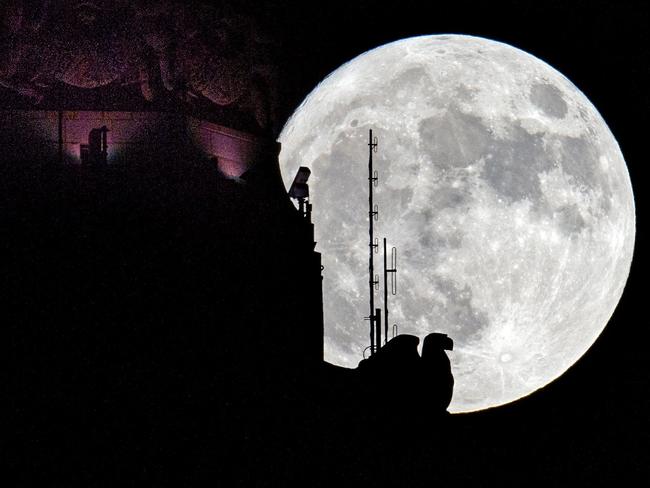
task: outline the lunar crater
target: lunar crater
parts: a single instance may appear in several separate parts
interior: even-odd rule
[[[538,107],[547,115],[554,118],[564,118],[568,112],[568,107],[566,102],[562,96],[562,91],[554,85],[546,83],[536,83],[531,87],[530,99],[534,105]]]
[[[499,357],[500,362],[504,363],[508,363],[512,361],[513,357],[512,354],[508,353],[502,353]]]

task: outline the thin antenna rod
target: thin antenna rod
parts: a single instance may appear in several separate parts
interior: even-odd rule
[[[373,172],[373,154],[377,149],[377,138],[373,139],[372,128],[369,131],[369,140],[368,144],[369,148],[368,179],[369,197],[369,209],[368,213],[369,221],[369,297],[370,343],[370,354],[372,355],[380,346],[379,342],[380,338],[377,336],[377,345],[375,342],[375,332],[376,314],[374,300],[374,288],[377,283],[374,273],[374,259],[373,252],[376,252],[378,245],[374,240],[374,233],[373,222],[378,216],[378,211],[373,204],[373,186],[377,184],[378,179],[377,175]],[[380,332],[376,335],[380,336]]]
[[[384,325],[385,329],[384,338],[384,345],[388,340],[388,266],[386,252],[386,239],[384,236]]]
[[[388,268],[387,247],[387,239],[383,237],[383,250],[384,272],[384,345],[388,339],[388,325],[389,327],[388,319],[389,315],[388,306],[388,275],[391,274],[391,294],[396,295],[396,275],[397,271],[396,258],[396,248],[392,247],[391,262],[391,268]]]

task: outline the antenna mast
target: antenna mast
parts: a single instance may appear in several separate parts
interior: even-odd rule
[[[374,354],[381,346],[381,309],[375,309],[374,296],[374,290],[379,286],[379,278],[374,273],[374,255],[378,250],[378,243],[374,236],[373,222],[378,219],[378,210],[377,205],[373,204],[373,187],[378,185],[378,176],[377,172],[373,170],[373,152],[377,151],[378,140],[375,136],[373,139],[372,129],[369,129],[369,148],[368,178],[369,198],[369,210],[368,212],[369,222],[369,315],[367,318],[370,322],[370,355]]]
[[[374,221],[378,220],[378,207],[373,201],[374,194],[372,189],[378,185],[378,173],[373,168],[373,153],[377,151],[378,141],[370,128],[369,133],[368,191],[369,253],[369,262],[368,266],[369,276],[368,282],[369,288],[369,316],[364,319],[370,320],[370,346],[364,349],[364,358],[365,351],[369,349],[371,356],[382,347],[381,308],[375,308],[374,291],[379,289],[379,276],[374,273],[374,255],[379,249],[378,239],[374,237]],[[383,238],[383,254],[384,268],[383,274],[384,290],[384,345],[388,342],[388,278],[390,274],[391,282],[390,288],[392,295],[396,295],[397,291],[396,275],[397,271],[397,255],[396,248],[392,247],[390,268],[388,267],[387,246],[387,239]],[[393,338],[397,333],[397,325],[393,325]]]

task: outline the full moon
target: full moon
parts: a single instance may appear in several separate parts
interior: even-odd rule
[[[310,186],[317,245],[324,261],[325,361],[347,367],[356,367],[369,343],[368,310],[368,129],[379,139],[373,165],[380,175],[374,198],[380,211],[374,234],[398,249],[397,296],[389,296],[390,328],[422,338],[434,330],[448,334],[456,344],[449,354],[456,383],[450,412],[471,412],[505,404],[530,394],[560,376],[586,352],[606,326],[622,294],[629,273],[635,238],[635,207],[628,171],[618,144],[600,114],[579,89],[546,62],[509,45],[477,37],[454,35],[434,35],[403,39],[366,52],[334,71],[311,92],[286,124],[279,138],[282,145],[280,161],[285,183],[289,187],[299,166],[311,168]],[[383,272],[382,253],[376,255],[376,271]],[[378,307],[384,292],[377,292]]]

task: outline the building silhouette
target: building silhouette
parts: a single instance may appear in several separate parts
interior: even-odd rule
[[[340,444],[369,417],[396,420],[414,404],[422,405],[422,416],[431,414],[420,391],[422,378],[415,338],[404,337],[364,367],[350,371],[323,362],[322,267],[314,236],[307,185],[289,196],[280,174],[278,159],[280,148],[260,107],[271,106],[256,98],[249,106],[194,103],[180,80],[165,96],[148,97],[119,81],[86,88],[57,78],[45,95],[34,98],[18,71],[0,80],[0,209],[2,217],[3,320],[9,332],[9,376],[11,465],[44,484],[120,479],[159,484],[195,484],[208,479],[238,479],[242,484],[313,477],[313,470],[322,469],[323,446]],[[41,31],[29,32],[27,50],[39,45]],[[219,92],[198,82],[209,96]]]

